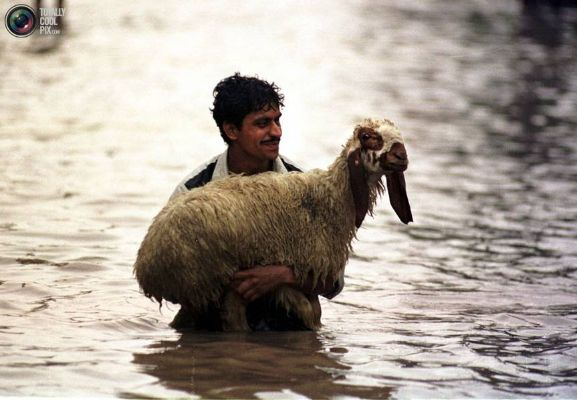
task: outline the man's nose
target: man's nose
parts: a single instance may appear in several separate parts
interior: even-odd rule
[[[280,123],[273,121],[272,124],[271,130],[270,132],[271,136],[277,137],[281,137],[282,135],[282,129],[280,125]]]

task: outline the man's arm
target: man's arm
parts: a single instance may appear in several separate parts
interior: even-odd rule
[[[290,267],[283,265],[268,265],[266,266],[260,266],[237,272],[233,277],[232,286],[245,301],[250,302],[255,300],[283,284],[287,284],[293,286],[308,295],[322,295],[328,298],[333,298],[338,292],[337,282],[327,282],[319,281],[314,287],[312,276],[309,275],[302,286],[298,285],[293,271]]]

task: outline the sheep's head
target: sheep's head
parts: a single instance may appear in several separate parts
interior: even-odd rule
[[[367,119],[355,127],[353,137],[348,145],[348,160],[352,190],[356,208],[356,226],[360,226],[369,208],[369,186],[377,184],[384,174],[387,179],[387,187],[391,204],[401,221],[407,223],[412,222],[412,215],[406,192],[405,183],[403,172],[408,167],[408,160],[406,150],[400,132],[392,122],[386,119],[380,120]]]
[[[353,145],[350,152],[358,149],[365,169],[368,173],[376,175],[382,175],[388,172],[397,171],[403,171],[407,168],[408,162],[406,151],[400,133],[394,124],[388,120],[376,120],[368,119],[357,125],[354,131],[353,141]]]

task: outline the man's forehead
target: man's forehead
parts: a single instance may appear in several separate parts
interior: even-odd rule
[[[265,106],[258,111],[253,112],[249,114],[252,118],[260,118],[264,117],[275,118],[278,116],[282,115],[277,105],[270,104],[270,105]]]

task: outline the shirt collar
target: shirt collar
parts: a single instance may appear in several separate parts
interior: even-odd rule
[[[230,174],[227,163],[227,159],[228,149],[221,154],[217,157],[215,168],[213,173],[212,180],[213,181],[225,178],[229,176]],[[281,173],[286,173],[288,172],[279,155],[273,162],[273,171]]]

